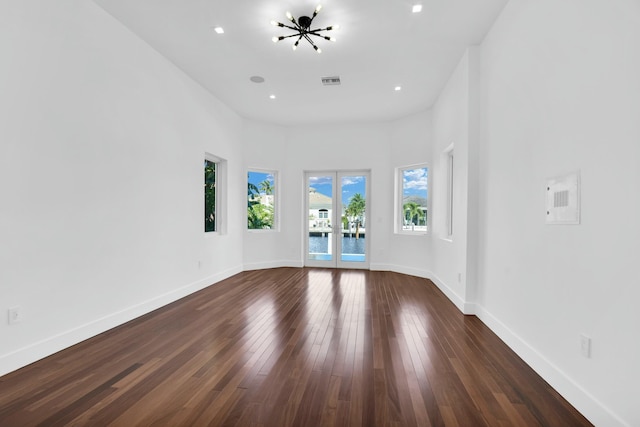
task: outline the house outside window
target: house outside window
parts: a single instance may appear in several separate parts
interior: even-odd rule
[[[426,234],[428,230],[428,169],[426,163],[417,165],[397,168],[397,174],[396,178],[398,184],[396,192],[396,228],[397,232],[407,234]]]

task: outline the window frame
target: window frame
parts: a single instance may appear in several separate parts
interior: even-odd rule
[[[248,179],[249,173],[253,172],[263,174],[271,175],[273,178],[273,224],[271,228],[249,228],[248,217],[248,208],[245,212],[245,227],[246,231],[254,233],[263,233],[276,232],[280,231],[279,222],[280,212],[279,205],[279,171],[270,169],[250,167],[246,170],[247,183],[248,186]],[[248,194],[246,200],[248,202]]]
[[[431,225],[432,219],[430,214],[429,216],[431,202],[430,191],[429,165],[425,162],[395,168],[395,179],[396,183],[395,188],[395,207],[394,212],[395,234],[412,235],[417,236],[430,234]],[[416,170],[417,169],[426,169],[427,180],[426,199],[426,222],[424,230],[420,229],[418,230],[404,229],[405,224],[404,223],[405,218],[404,209],[404,172],[412,170]]]
[[[453,142],[444,152],[446,164],[447,179],[446,222],[446,236],[448,240],[452,240],[454,235],[454,183],[455,181],[454,168],[455,163],[454,146]]]
[[[206,231],[206,224],[205,222],[204,235],[217,235],[226,234],[226,187],[227,161],[220,157],[207,152],[204,153],[204,165],[206,168],[206,162],[210,162],[215,164],[215,177],[214,222],[214,230]],[[206,191],[203,197],[203,211],[206,211]]]

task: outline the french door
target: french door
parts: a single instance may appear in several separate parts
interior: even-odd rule
[[[329,171],[327,172],[305,172],[305,189],[306,199],[304,214],[308,217],[304,220],[305,228],[305,266],[369,269],[369,247],[371,228],[368,199],[369,199],[369,171]]]

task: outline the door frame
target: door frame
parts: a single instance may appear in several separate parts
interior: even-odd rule
[[[370,245],[371,227],[370,204],[371,171],[364,169],[356,169],[354,170],[305,170],[303,186],[304,207],[303,216],[303,265],[310,267],[360,269],[370,269]],[[341,261],[342,241],[341,213],[343,209],[342,200],[342,178],[350,176],[365,176],[365,222],[366,226],[365,239],[365,261]],[[309,178],[313,176],[332,176],[333,180],[332,191],[332,211],[331,215],[332,235],[332,259],[327,261],[321,260],[312,260],[308,259],[309,249],[309,199],[308,194]]]

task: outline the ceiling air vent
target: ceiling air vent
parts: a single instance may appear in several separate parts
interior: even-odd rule
[[[338,76],[333,76],[331,77],[323,77],[321,78],[323,86],[324,85],[339,85],[341,84],[340,77]]]

